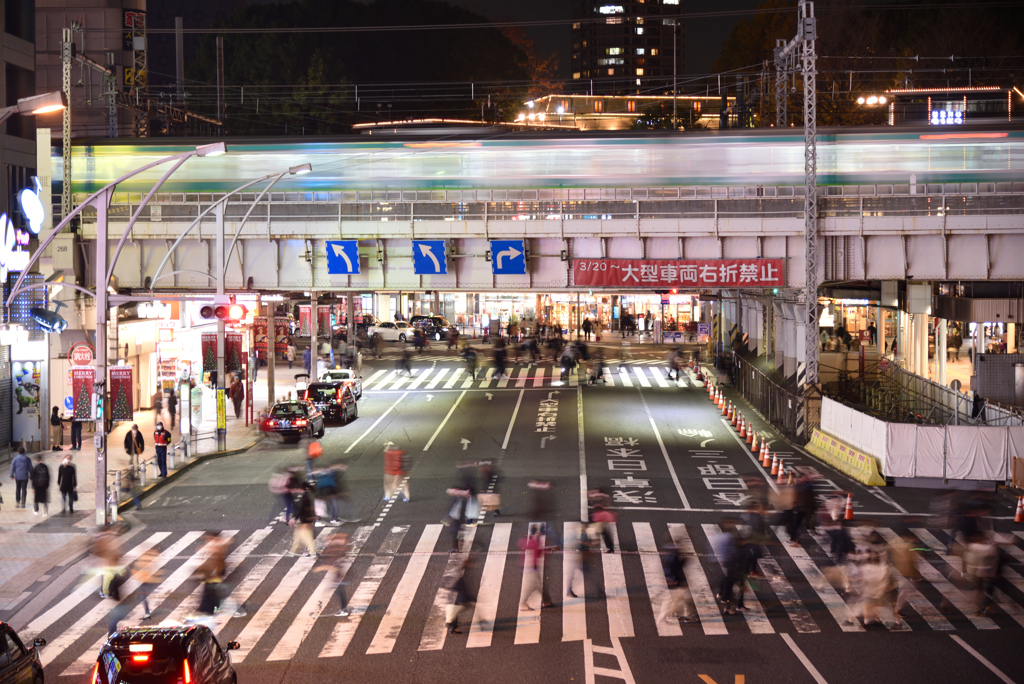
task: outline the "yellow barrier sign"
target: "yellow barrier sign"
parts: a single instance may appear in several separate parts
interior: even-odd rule
[[[807,451],[822,460],[857,480],[865,484],[877,486],[885,486],[886,482],[881,474],[878,459],[859,450],[816,428],[813,433],[811,442],[807,446]]]

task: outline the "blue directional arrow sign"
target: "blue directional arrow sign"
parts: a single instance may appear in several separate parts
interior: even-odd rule
[[[492,272],[498,274],[521,275],[526,273],[525,240],[490,240]]]
[[[445,250],[445,244],[443,240],[412,240],[413,252],[414,272],[418,275],[430,275],[447,274],[447,266]]]
[[[340,240],[338,241],[326,241],[326,250],[329,274],[347,275],[360,273],[360,266],[357,240]]]

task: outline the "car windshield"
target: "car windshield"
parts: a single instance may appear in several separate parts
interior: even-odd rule
[[[307,399],[316,402],[327,402],[336,401],[337,397],[337,391],[334,385],[311,385],[307,390]]]
[[[349,379],[352,373],[350,370],[340,369],[335,369],[337,370],[332,370],[325,373],[324,376],[326,378],[338,380],[342,380]]]
[[[305,414],[303,407],[299,404],[279,404],[274,406],[272,413],[274,417],[282,418],[303,417]]]
[[[431,319],[434,325],[442,327],[450,327],[450,324],[445,317],[434,317]]]

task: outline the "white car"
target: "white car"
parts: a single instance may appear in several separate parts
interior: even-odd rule
[[[409,323],[402,321],[397,322],[384,322],[377,326],[372,326],[367,330],[370,337],[376,334],[386,341],[391,341],[404,342],[413,340],[414,329]]]
[[[342,369],[330,369],[324,372],[320,378],[320,382],[343,382],[352,389],[353,394],[357,400],[361,398],[363,393],[361,378],[353,369],[340,368]]]

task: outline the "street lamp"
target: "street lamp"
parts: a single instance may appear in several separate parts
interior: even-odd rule
[[[109,294],[107,290],[120,252],[141,213],[155,194],[169,178],[184,162],[193,157],[217,156],[226,152],[225,144],[220,142],[198,146],[191,150],[157,160],[134,170],[101,188],[67,214],[31,256],[12,288],[5,304],[8,312],[19,294],[35,289],[51,287],[55,282],[45,282],[25,285],[24,281],[32,266],[49,245],[69,223],[90,206],[96,211],[96,254],[94,268],[96,279],[94,291],[70,282],[63,285],[93,297],[96,303],[96,376],[95,387],[98,399],[96,442],[96,488],[95,497],[98,525],[108,523],[106,503],[107,462],[106,453],[107,442],[105,415],[106,402],[105,391],[107,371],[107,321],[110,303],[116,305],[129,298]],[[108,265],[107,251],[108,239],[109,204],[115,187],[138,174],[169,162],[175,162],[169,171],[164,174],[143,199],[129,220]],[[41,106],[54,106],[52,100],[49,104],[37,102]]]
[[[51,113],[62,110],[67,106],[62,92],[58,91],[19,99],[16,104],[0,109],[0,124],[15,114],[32,115],[39,115]]]
[[[857,104],[862,105],[872,106],[885,105],[887,102],[887,98],[883,95],[879,96],[873,95],[868,96],[861,96],[857,98]]]
[[[168,250],[151,280],[150,289],[162,278],[186,272],[196,273],[214,281],[216,288],[215,303],[226,303],[225,286],[226,272],[242,229],[255,208],[269,191],[286,175],[305,175],[313,171],[310,163],[304,163],[275,174],[269,174],[248,182],[226,194],[200,213],[180,235]],[[215,212],[216,230],[216,257],[215,274],[182,269],[164,273],[163,270],[171,256],[185,238],[211,211]],[[224,208],[231,197],[252,186],[266,181],[270,181],[255,199],[236,228],[229,249],[224,251]],[[225,378],[225,321],[221,318],[217,318],[217,385],[223,385]],[[217,432],[218,450],[226,450],[226,424],[219,414]],[[274,375],[272,366],[268,373],[268,397],[274,398]],[[218,412],[226,403],[220,400],[220,395],[226,391],[223,386],[216,387]],[[273,342],[268,339],[268,364],[275,351]],[[273,322],[268,319],[268,330],[273,331]]]

